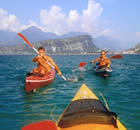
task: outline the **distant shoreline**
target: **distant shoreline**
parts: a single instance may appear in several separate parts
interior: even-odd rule
[[[70,54],[66,54],[62,53],[64,54],[61,54],[57,53],[59,54],[46,53],[46,55],[61,55],[59,56],[64,55],[100,55],[100,53],[94,53],[82,54],[74,53]],[[32,55],[36,56],[38,54],[0,54],[0,56],[4,56],[8,55],[6,56],[14,55],[12,56],[16,55],[15,56],[19,55],[20,56],[21,55],[22,56],[26,55],[24,56]],[[140,55],[140,53],[129,53],[125,54],[121,53],[107,53],[107,55],[115,55],[119,54],[124,55]]]

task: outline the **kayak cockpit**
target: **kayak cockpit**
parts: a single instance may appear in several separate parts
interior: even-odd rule
[[[73,102],[72,102],[66,110],[63,116],[59,122],[58,125],[60,128],[65,128],[77,125],[90,123],[93,124],[103,124],[112,125],[116,128],[117,128],[116,121],[116,115],[112,114],[112,112],[109,112],[106,108],[102,103],[102,102],[96,99],[79,99],[81,100],[77,100]]]

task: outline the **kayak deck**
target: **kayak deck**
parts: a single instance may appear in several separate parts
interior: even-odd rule
[[[64,112],[60,117],[57,123],[57,128],[61,130],[90,130],[94,129],[99,130],[105,129],[108,130],[110,129],[115,130],[120,129],[122,130],[126,128],[120,123],[120,122],[117,118],[115,113],[109,111],[104,105],[92,91],[84,84],[83,84]]]
[[[72,100],[63,113],[59,118],[56,124],[56,125],[51,121],[43,121],[35,123],[30,124],[23,127],[22,130],[47,130],[45,129],[50,130],[126,130],[126,129],[117,118],[116,114],[115,114],[106,108],[94,93],[84,84],[83,84]]]

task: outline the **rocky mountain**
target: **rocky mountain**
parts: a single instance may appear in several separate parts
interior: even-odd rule
[[[61,38],[62,39],[63,38],[67,38],[79,36],[84,35],[88,35],[88,33],[84,32],[70,32],[67,34],[65,34],[58,37],[56,38]]]
[[[3,46],[8,44],[9,40],[13,38],[16,34],[15,32],[12,32],[0,30],[0,45]]]
[[[29,28],[21,32],[21,33],[27,37],[28,37],[28,38],[31,42],[35,42],[51,39],[55,39],[59,36],[54,33],[48,32],[44,32],[38,28],[33,26]]]
[[[131,54],[140,53],[140,43],[138,43],[133,47],[124,51],[122,51],[122,53],[127,54]]]
[[[28,40],[33,43],[34,42],[36,42],[50,39],[54,39],[58,37],[55,33],[48,32],[44,32],[39,29],[39,28],[33,26],[21,32],[25,37],[27,37]],[[5,46],[9,45],[22,44],[25,42],[18,36],[17,37],[17,33],[5,31],[1,32],[0,30],[0,38],[1,36],[3,40],[0,40],[0,46],[6,45]]]
[[[30,27],[28,29],[24,30],[21,32],[19,33],[21,33],[32,43],[46,40],[53,39],[57,39],[68,38],[78,36],[84,35],[88,35],[87,33],[83,32],[70,32],[70,33],[59,36],[57,34],[49,32],[44,32],[38,28],[34,26]],[[21,38],[20,39],[18,35],[17,37],[17,33],[13,32],[5,31],[0,31],[0,38],[1,36],[0,42],[0,46],[3,46],[19,44],[23,44],[24,42]]]
[[[103,36],[100,36],[94,39],[94,43],[98,48],[110,51],[119,51],[127,49],[131,47],[131,45],[132,47],[131,42],[122,41],[117,39],[112,38],[107,36],[101,35]]]
[[[59,36],[57,34],[49,32],[44,32],[38,28],[34,26],[31,27],[27,29],[22,31],[21,33],[32,43],[48,40],[55,39],[59,39],[72,38],[72,37],[88,35],[86,32],[70,32],[70,33]],[[93,39],[94,43],[97,47],[98,48],[110,51],[118,51],[126,49],[130,47],[128,43],[123,43],[118,40],[117,40],[103,35]],[[24,44],[24,42],[16,33],[5,31],[0,31],[0,38],[1,36],[0,43],[0,47],[2,46],[6,46],[20,44]],[[126,46],[127,44],[127,48]]]
[[[39,42],[34,43],[33,45],[37,48],[40,46],[43,46],[45,49],[47,53],[52,54],[69,54],[75,53],[80,54],[93,53],[98,51],[99,49],[93,44],[93,40],[92,40],[91,36],[87,35],[82,35],[84,36],[79,36],[71,38],[58,39],[52,40],[47,40]],[[1,47],[0,50],[0,54],[35,54],[35,52],[25,43],[23,44],[12,45]]]

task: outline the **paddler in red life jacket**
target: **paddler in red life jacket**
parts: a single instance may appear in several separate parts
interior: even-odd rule
[[[100,54],[102,55],[96,59],[91,61],[91,63],[100,62],[98,64],[99,68],[104,68],[105,67],[109,68],[111,63],[110,59],[106,57],[106,53],[103,49]]]
[[[52,67],[48,64],[51,63],[54,67],[55,69],[59,76],[60,75],[61,76],[62,75],[61,72],[58,67],[52,59],[51,57],[45,55],[45,49],[43,47],[39,47],[38,49],[39,55],[32,60],[32,61],[37,63],[38,68],[34,68],[33,71],[34,72],[36,73],[47,74],[50,72],[51,68]]]

